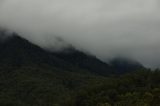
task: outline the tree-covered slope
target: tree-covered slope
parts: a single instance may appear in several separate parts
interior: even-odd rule
[[[105,76],[109,74],[120,74],[125,73],[130,71],[130,69],[136,70],[137,69],[143,68],[144,67],[140,64],[136,64],[131,61],[124,62],[123,60],[114,59],[111,63],[112,64],[108,64],[100,60],[94,56],[75,49],[73,47],[62,50],[64,51],[55,52],[46,50],[38,46],[19,36],[18,34],[14,33],[10,33],[10,35],[6,35],[9,34],[1,31],[0,34],[0,65],[2,66],[6,66],[10,65],[15,67],[19,67],[24,65],[28,65],[32,64],[37,65],[48,65],[62,69],[73,71],[76,69],[74,68],[84,70],[92,73]]]
[[[74,68],[83,69],[90,72],[97,74],[106,75],[111,72],[110,68],[107,63],[105,63],[95,57],[84,53],[74,49],[67,53],[64,51],[58,52],[53,52],[45,50],[38,46],[34,44],[33,44],[27,40],[18,36],[18,35],[14,33],[4,41],[0,41],[0,64],[1,66],[6,65],[10,65],[19,67],[25,65],[33,64],[40,65],[48,65],[59,68],[69,70],[74,70]]]
[[[118,76],[103,77],[97,75],[93,75],[89,73],[85,73],[71,72],[63,70],[59,70],[59,69],[46,66],[41,67],[33,66],[27,66],[19,68],[0,68],[0,105],[3,106],[159,106],[160,104],[160,97],[159,99],[160,93],[160,70],[153,71],[147,70],[139,70],[135,72]]]
[[[126,60],[122,59],[115,59],[108,64],[91,55],[75,49],[73,48],[69,48],[63,51],[57,52],[47,51],[23,38],[14,33],[10,34],[13,36],[6,36],[6,33],[2,32],[0,34],[0,106],[159,106],[160,104],[160,70],[153,71],[146,69],[139,63]]]

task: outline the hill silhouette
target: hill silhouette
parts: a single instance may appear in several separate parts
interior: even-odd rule
[[[160,89],[157,89],[160,87],[159,78],[160,74],[159,70],[153,71],[145,68],[139,63],[135,61],[129,59],[123,58],[115,58],[108,63],[102,61],[95,56],[76,49],[72,47],[65,49],[61,51],[52,51],[44,49],[39,46],[34,44],[15,33],[7,33],[3,31],[0,34],[0,100],[0,105],[3,106],[103,106],[107,105],[112,106],[113,105],[129,106],[136,105],[141,106],[145,106],[145,104],[153,104],[153,106],[156,104],[160,104],[159,93]]]

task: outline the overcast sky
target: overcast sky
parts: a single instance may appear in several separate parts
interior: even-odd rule
[[[62,43],[58,43],[55,39],[56,36],[60,37],[74,46],[78,49],[90,52],[100,58],[104,58],[108,59],[117,56],[124,56],[128,57],[133,58],[141,62],[146,66],[151,67],[160,67],[160,8],[160,4],[159,0],[0,0],[0,25],[7,27],[19,33],[24,37],[31,41],[44,47],[61,47],[66,45]]]

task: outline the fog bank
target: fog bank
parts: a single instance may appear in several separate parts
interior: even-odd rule
[[[91,53],[102,59],[109,59],[113,57],[119,56],[123,56],[127,57],[132,58],[141,62],[146,66],[151,67],[160,67],[160,41],[160,13],[159,15],[160,7],[160,2],[157,0],[66,0],[4,0],[0,0],[0,25],[8,28],[21,34],[25,38],[43,47],[52,48],[56,49],[66,47],[67,43],[57,41],[57,38],[62,38],[64,41],[69,43],[78,49],[86,51]]]

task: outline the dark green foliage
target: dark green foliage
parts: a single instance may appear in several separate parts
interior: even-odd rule
[[[4,68],[6,69],[0,68],[0,106],[160,106],[160,83],[159,81],[160,71],[141,70],[128,74],[117,76],[104,77],[95,75],[88,73],[76,72],[72,72],[61,70],[54,68],[46,66],[39,66],[41,67],[34,66],[30,67],[22,67],[18,69]]]
[[[120,60],[112,62],[111,66],[103,62],[95,57],[73,49],[68,52],[63,52],[57,53],[46,51],[39,47],[16,35],[8,39],[4,38],[4,33],[0,32],[0,36],[4,40],[0,39],[0,106],[160,106],[160,71],[158,70],[152,71],[148,69],[141,67],[141,65]]]
[[[99,79],[97,79],[97,81],[86,86],[86,88],[79,90],[79,92],[71,99],[72,105],[66,105],[69,106],[115,106],[160,106],[160,82],[154,83],[158,78],[159,80],[160,71],[152,71],[154,72],[147,70],[139,70],[139,71],[118,77],[109,77],[102,81]],[[67,103],[69,102],[68,100]]]
[[[54,106],[54,104],[57,104],[63,100],[71,96],[73,92],[74,92],[82,86],[88,83],[88,81],[83,79],[92,79],[95,77],[90,75],[86,73],[80,74],[82,73],[69,72],[61,70],[50,68],[52,67],[44,67],[46,68],[40,67],[38,68],[33,66],[31,67],[22,67],[18,69],[12,70],[8,68],[9,69],[1,69],[0,72],[0,106],[6,105],[25,106]]]

